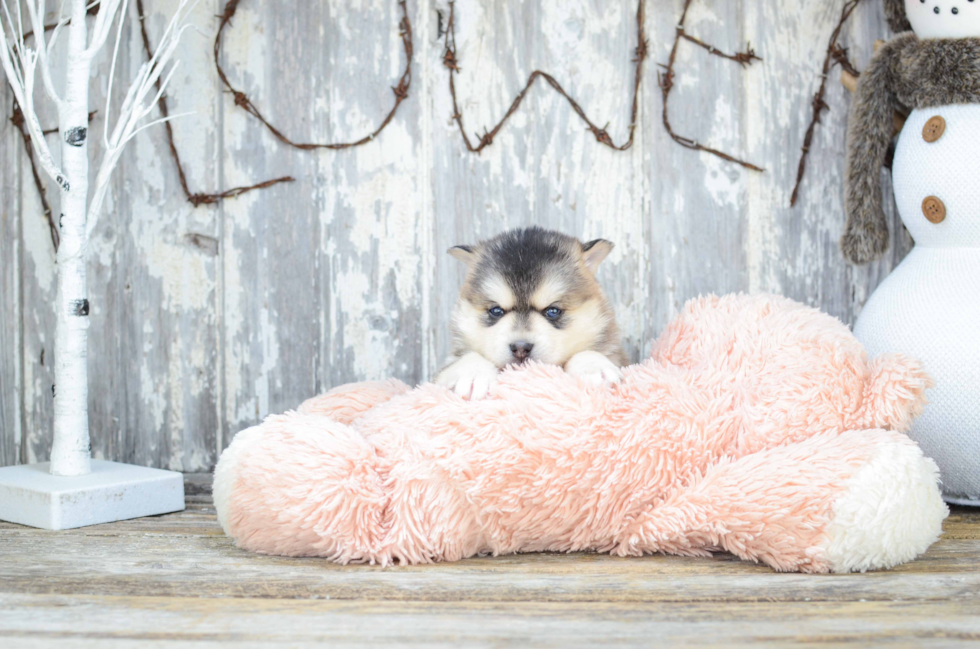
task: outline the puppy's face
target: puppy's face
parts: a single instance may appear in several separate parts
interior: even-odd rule
[[[597,347],[613,321],[609,307],[594,276],[595,270],[613,247],[608,241],[599,240],[584,244],[573,238],[553,232],[534,228],[509,232],[475,247],[461,246],[449,252],[469,265],[469,273],[453,315],[453,330],[457,351],[475,351],[499,367],[533,360],[562,366],[576,353]]]

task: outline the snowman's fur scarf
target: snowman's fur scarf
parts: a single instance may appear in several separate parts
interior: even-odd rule
[[[888,227],[882,206],[881,171],[893,131],[893,112],[899,109],[918,109],[953,104],[980,103],[980,38],[946,39],[920,39],[910,32],[897,36],[880,49],[861,76],[849,117],[845,179],[845,206],[847,221],[841,245],[844,256],[854,264],[863,264],[880,257],[888,248]]]
[[[912,28],[905,11],[905,0],[884,0],[884,8],[887,21],[891,29],[896,33],[910,31]]]

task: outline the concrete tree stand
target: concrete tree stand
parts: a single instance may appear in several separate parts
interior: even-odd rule
[[[182,473],[99,460],[91,460],[91,473],[79,476],[59,476],[50,473],[50,463],[23,465],[0,468],[0,519],[14,523],[52,530],[61,530],[183,510],[185,506],[183,478]]]

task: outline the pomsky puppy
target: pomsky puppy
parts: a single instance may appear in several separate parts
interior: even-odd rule
[[[486,396],[500,369],[510,365],[534,361],[562,366],[568,372],[595,384],[619,382],[626,360],[613,312],[595,277],[596,270],[614,246],[608,241],[599,239],[586,243],[557,232],[532,227],[509,231],[472,246],[464,245],[451,248],[448,253],[468,265],[468,272],[452,316],[452,356],[435,381],[465,398],[478,399]]]

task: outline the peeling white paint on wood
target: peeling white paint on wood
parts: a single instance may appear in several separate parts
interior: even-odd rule
[[[682,302],[701,293],[760,289],[782,292],[852,322],[871,290],[909,248],[900,226],[889,258],[864,270],[847,267],[839,253],[847,94],[833,79],[797,209],[787,206],[822,58],[840,3],[694,1],[688,31],[728,52],[752,46],[764,60],[745,69],[682,42],[671,112],[676,131],[766,167],[762,175],[674,145],[662,127],[657,63],[666,62],[683,0],[647,0],[648,57],[641,90],[641,116],[633,149],[620,154],[599,146],[564,101],[541,81],[482,156],[465,152],[452,116],[440,31],[449,10],[445,0],[408,0],[416,47],[410,97],[378,140],[356,150],[305,152],[285,148],[222,91],[209,56],[223,0],[204,0],[193,18],[204,34],[187,34],[170,94],[171,113],[195,111],[173,125],[192,191],[210,192],[289,174],[298,181],[195,210],[183,197],[162,128],[143,133],[123,157],[94,238],[89,268],[92,327],[90,331],[91,425],[94,457],[189,471],[208,470],[237,431],[332,386],[348,381],[395,376],[412,383],[433,376],[448,352],[446,326],[463,271],[444,250],[512,227],[536,223],[588,238],[602,235],[618,245],[599,275],[613,299],[629,352],[637,361]],[[391,107],[393,85],[404,65],[395,1],[297,3],[287,12],[275,3],[244,0],[224,38],[224,63],[230,76],[280,129],[298,141],[345,141],[370,131]],[[497,122],[534,68],[551,72],[617,142],[627,137],[635,44],[635,2],[459,0],[456,5],[460,103],[471,135]],[[2,221],[0,225],[0,351],[0,464],[46,460],[50,444],[55,260],[17,131],[0,126]],[[873,41],[887,35],[879,3],[868,2],[857,11],[842,38],[859,68],[867,64]],[[146,0],[148,33],[155,44],[176,1]],[[138,32],[126,26],[122,78],[130,77],[143,59]],[[92,103],[103,103],[108,62],[99,59]],[[97,115],[90,144],[99,146],[104,121]]]

